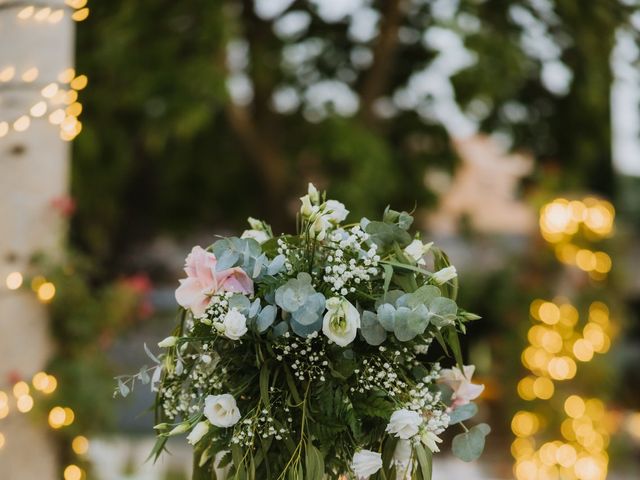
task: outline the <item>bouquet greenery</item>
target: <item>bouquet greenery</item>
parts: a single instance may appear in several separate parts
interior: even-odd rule
[[[478,411],[473,401],[484,387],[470,383],[473,366],[464,366],[458,337],[468,321],[479,318],[456,305],[457,273],[443,252],[408,233],[413,220],[411,214],[387,209],[381,222],[363,218],[358,223],[342,225],[349,212],[341,202],[326,199],[310,184],[299,211],[297,235],[274,236],[267,223],[249,218],[251,229],[236,237],[220,239],[207,249],[194,247],[186,260],[186,278],[181,281],[175,297],[182,308],[180,321],[172,335],[158,344],[164,352],[157,356],[146,350],[155,364],[133,376],[119,378],[119,392],[126,396],[136,381],[148,382],[157,393],[155,407],[158,441],[152,455],[159,456],[170,436],[185,434],[194,448],[194,478],[320,480],[325,478],[430,479],[432,454],[439,451],[440,436],[448,426],[470,419]],[[453,453],[468,462],[480,456],[489,427],[483,424],[464,429],[453,441]],[[457,365],[447,369],[426,358],[440,359],[450,355]]]

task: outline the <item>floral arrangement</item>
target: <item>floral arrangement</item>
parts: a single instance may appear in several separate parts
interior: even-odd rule
[[[432,454],[439,451],[440,436],[450,425],[459,424],[463,431],[452,440],[453,453],[468,462],[480,456],[489,427],[485,423],[468,428],[462,424],[478,411],[473,401],[484,388],[470,382],[475,367],[463,365],[459,340],[467,322],[479,318],[456,305],[457,273],[442,251],[407,232],[413,221],[411,214],[387,209],[381,221],[362,219],[356,224],[343,224],[349,212],[341,202],[327,199],[310,184],[298,216],[296,235],[274,236],[267,223],[249,218],[250,227],[241,237],[221,238],[207,249],[195,246],[186,259],[185,274],[174,296],[181,307],[180,321],[172,335],[158,343],[164,353],[156,356],[146,349],[154,364],[133,376],[119,378],[119,391],[125,396],[138,380],[150,384],[157,393],[155,408],[158,441],[152,453],[157,459],[169,437],[183,433],[194,448],[194,478],[318,480],[325,478],[376,479],[430,479]],[[443,369],[437,361],[451,357],[456,366]]]

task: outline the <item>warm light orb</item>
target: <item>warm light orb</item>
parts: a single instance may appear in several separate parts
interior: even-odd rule
[[[47,20],[50,24],[55,24],[59,22],[63,19],[64,15],[64,10],[60,9],[53,11],[49,16]]]
[[[0,419],[6,418],[8,416],[9,412],[9,407],[8,398],[7,394],[3,391],[0,391]]]
[[[584,400],[580,397],[576,395],[571,395],[565,400],[564,407],[565,411],[569,417],[576,419],[581,417],[585,414],[586,406]]]
[[[41,90],[41,95],[46,98],[51,98],[55,96],[59,89],[58,84],[56,83],[50,83]]]
[[[15,271],[8,274],[5,281],[7,288],[11,290],[16,290],[22,286],[23,282],[23,275],[19,272]]]
[[[23,115],[17,119],[13,124],[13,129],[18,132],[22,132],[28,129],[31,123],[30,119],[27,115]]]
[[[38,78],[39,72],[38,68],[34,67],[32,67],[23,72],[22,77],[21,77],[23,81],[29,83],[34,81]]]
[[[59,82],[63,83],[67,83],[71,82],[76,75],[75,76],[76,73],[74,68],[68,68],[59,73],[57,78]]]
[[[556,453],[556,457],[557,463],[566,468],[572,467],[575,463],[577,459],[577,453],[575,449],[572,445],[568,444],[563,444],[557,449]]]
[[[35,389],[41,391],[45,390],[49,384],[49,376],[44,372],[39,372],[34,375],[32,379],[32,383]]]
[[[577,360],[584,362],[588,362],[593,358],[594,354],[594,350],[592,345],[587,341],[583,339],[578,339],[574,344],[572,349],[573,353]]]
[[[51,8],[50,7],[46,7],[42,9],[41,9],[34,15],[34,19],[37,21],[42,21],[46,20],[51,12]]]
[[[15,383],[13,387],[13,393],[15,398],[18,398],[25,395],[28,395],[30,390],[29,386],[26,382],[22,381],[18,381],[20,382]]]
[[[551,302],[545,302],[540,305],[538,313],[540,320],[546,324],[553,325],[559,322],[560,318],[560,311],[559,307],[555,304]]]
[[[22,20],[26,20],[32,16],[35,10],[34,6],[27,6],[18,12],[17,17]]]
[[[35,103],[31,108],[30,111],[31,116],[38,118],[43,116],[46,112],[47,110],[47,106],[46,102],[42,101]]]
[[[58,429],[64,426],[66,419],[66,413],[64,408],[58,406],[51,409],[49,413],[48,420],[50,426],[55,429]]]
[[[83,8],[79,10],[78,10],[72,14],[72,19],[75,21],[80,22],[85,20],[89,15],[89,8]]]
[[[64,480],[81,480],[83,476],[83,473],[81,469],[76,465],[71,464],[66,467],[64,471]]]
[[[54,392],[56,390],[57,386],[58,383],[56,378],[52,375],[48,375],[48,381],[47,386],[41,391],[46,394],[50,394]]]
[[[48,302],[52,300],[55,295],[56,291],[54,283],[49,282],[45,282],[39,287],[37,291],[37,295],[40,301],[44,302]]]
[[[511,423],[511,427],[514,434],[519,437],[526,437],[535,434],[539,428],[539,419],[535,414],[525,411],[519,411],[514,416]]]
[[[52,112],[49,116],[49,122],[55,125],[61,124],[64,120],[66,117],[65,111],[62,109],[56,109],[56,110]]]
[[[553,395],[555,390],[553,382],[549,379],[545,377],[539,377],[534,381],[533,386],[533,391],[536,397],[541,399],[546,400],[550,399]]]
[[[76,77],[71,81],[70,86],[75,90],[80,90],[84,89],[87,85],[88,83],[88,79],[86,75],[80,75]]]
[[[65,406],[64,411],[65,415],[65,419],[63,423],[63,426],[68,426],[72,424],[75,419],[75,415],[72,409]]]
[[[534,377],[529,376],[520,380],[517,387],[517,390],[520,397],[525,400],[533,400],[537,397],[534,391]]]
[[[89,449],[89,440],[85,437],[80,435],[75,437],[72,441],[72,448],[74,452],[78,455],[83,455],[87,453]]]
[[[22,395],[17,399],[16,404],[17,409],[22,413],[26,413],[30,411],[33,407],[34,403],[33,397],[29,395]]]
[[[0,431],[0,450],[5,446],[6,442],[5,436]]]
[[[9,130],[9,125],[6,121],[2,121],[1,123],[0,121],[0,138],[4,137],[8,132]]]

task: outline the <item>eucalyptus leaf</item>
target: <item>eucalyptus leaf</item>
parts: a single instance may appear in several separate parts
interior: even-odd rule
[[[215,271],[218,272],[228,269],[234,266],[239,259],[239,254],[231,250],[225,250],[221,256],[217,258],[216,266],[215,267]]]
[[[476,460],[480,457],[484,449],[486,436],[490,431],[490,427],[484,423],[470,428],[469,431],[459,434],[453,439],[452,446],[452,450],[454,455],[464,461],[469,462]]]
[[[390,331],[394,331],[396,309],[390,304],[383,304],[378,307],[377,312],[377,319],[380,324],[385,330]]]
[[[376,314],[369,311],[364,311],[361,317],[361,332],[366,342],[370,345],[376,346],[381,344],[387,339],[387,334],[385,330],[379,322]]]
[[[459,423],[467,420],[475,416],[478,411],[478,406],[472,402],[467,404],[456,407],[449,415],[450,419],[449,424],[451,425]]]
[[[273,323],[276,317],[277,312],[277,308],[272,305],[266,305],[259,314],[256,321],[256,326],[259,333],[262,333],[268,329]]]
[[[283,269],[286,258],[284,255],[280,254],[275,257],[270,263],[267,268],[268,275],[275,275],[279,273]]]

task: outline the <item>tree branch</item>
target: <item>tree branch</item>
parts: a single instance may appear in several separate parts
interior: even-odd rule
[[[398,31],[403,18],[402,5],[402,0],[388,0],[382,13],[382,20],[379,34],[373,52],[373,60],[371,65],[364,75],[360,90],[361,114],[366,124],[374,123],[375,117],[372,107],[375,100],[383,94],[388,86],[389,78],[393,67],[394,57],[398,41]]]

